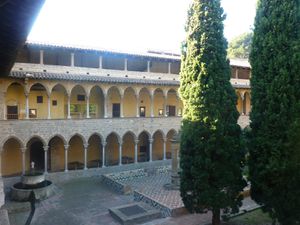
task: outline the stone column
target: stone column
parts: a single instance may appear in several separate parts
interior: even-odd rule
[[[153,140],[151,137],[149,140],[149,162],[152,162],[152,156],[153,148],[152,150],[153,144]]]
[[[44,173],[47,174],[48,172],[48,153],[49,147],[50,146],[46,145],[44,147],[43,145],[44,153]]]
[[[103,143],[102,144],[102,167],[106,167],[105,164],[105,148],[107,143],[105,142]]]
[[[84,146],[84,170],[87,170],[87,156],[88,148],[88,144],[84,144],[83,148]]]
[[[168,74],[171,74],[171,62],[169,62],[168,65]]]
[[[136,94],[136,117],[140,117],[139,110],[140,103],[139,100],[139,96],[140,95]]]
[[[124,94],[123,94],[119,97],[121,97],[120,112],[120,117],[123,118],[124,116],[124,111],[123,113],[124,109]]]
[[[71,95],[66,96],[68,97],[68,105],[67,110],[68,116],[67,114],[67,119],[71,119],[70,108],[71,102],[70,104],[71,100]]]
[[[147,61],[147,72],[150,72],[150,61]]]
[[[151,101],[151,107],[150,105],[151,113],[151,117],[154,117],[154,95],[152,92],[150,97]]]
[[[48,110],[48,114],[47,119],[51,119],[51,98],[50,94],[48,95],[47,96]]]
[[[163,160],[166,160],[166,148],[167,138],[165,138],[167,137],[163,138]]]
[[[127,66],[128,62],[128,60],[129,59],[125,58],[124,63],[124,70],[127,71],[128,70]]]
[[[89,96],[86,96],[87,100],[86,105],[86,117],[87,119],[90,118],[89,104]]]
[[[44,53],[44,51],[42,50],[40,50],[40,64],[43,65],[44,63],[43,59]]]
[[[71,53],[71,65],[69,66],[74,67],[74,53]]]
[[[179,156],[180,140],[180,133],[176,135],[172,138],[171,142],[172,160],[172,170],[171,181],[172,185],[177,186],[181,185],[180,184],[180,177],[178,173],[179,169],[179,160],[178,154]]]
[[[122,165],[122,141],[119,141],[119,165]]]
[[[163,98],[164,96],[164,105],[163,103],[164,111],[163,112],[165,117],[167,117],[168,116],[167,111],[167,94],[164,94]]]
[[[25,93],[25,112],[26,114],[25,119],[29,119],[29,93]]]
[[[22,148],[21,147],[22,159],[22,175],[24,175],[26,170],[26,154],[25,156],[26,152],[26,147]]]
[[[133,142],[135,143],[134,150],[134,162],[137,163],[138,163],[138,146],[139,140],[137,139]]]
[[[65,151],[65,172],[68,172],[68,155],[69,145],[64,145]]]
[[[99,69],[102,69],[102,56],[99,56]]]
[[[108,114],[107,116],[108,113],[107,112],[107,93],[102,94],[104,95],[104,118],[108,118]]]

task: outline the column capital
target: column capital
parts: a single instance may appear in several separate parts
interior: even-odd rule
[[[107,144],[107,142],[102,142],[104,143],[101,143],[104,148]]]
[[[120,147],[121,145],[122,147],[123,142],[124,141],[120,140],[118,142]]]
[[[44,145],[43,147],[44,151],[48,151],[49,150],[49,146],[48,145]]]
[[[87,143],[85,144],[83,144],[84,149],[88,149],[89,144]]]
[[[20,152],[25,153],[27,149],[26,147],[23,147],[19,149],[22,151]]]
[[[134,142],[136,144],[138,144],[139,143],[139,139],[135,139]]]
[[[65,144],[67,145],[64,145],[65,150],[68,150],[70,146],[71,145]]]
[[[149,143],[152,144],[154,140],[153,138],[149,138]]]
[[[163,141],[164,143],[167,142],[168,138],[167,137],[163,137]]]

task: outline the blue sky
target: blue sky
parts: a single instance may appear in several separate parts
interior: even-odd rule
[[[134,51],[141,52],[149,50],[158,50],[176,52],[180,52],[180,44],[185,38],[184,26],[188,8],[192,0],[47,0],[38,17],[28,38],[28,40],[34,41],[85,46],[92,46],[107,49],[126,51]],[[225,37],[229,40],[242,33],[249,31],[253,24],[255,13],[256,0],[221,0],[227,17],[225,24]]]

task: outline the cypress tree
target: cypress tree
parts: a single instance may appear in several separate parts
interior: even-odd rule
[[[220,224],[220,212],[222,208],[225,213],[238,211],[242,198],[239,194],[243,189],[245,182],[242,177],[241,168],[243,157],[241,149],[241,130],[237,122],[239,115],[236,108],[237,97],[230,81],[230,69],[229,62],[226,58],[227,43],[223,34],[223,21],[225,17],[219,0],[194,0],[188,13],[188,18],[186,26],[187,38],[183,48],[180,81],[180,94],[184,104],[184,110],[181,139],[181,182],[180,186],[181,196],[186,208],[191,212],[201,213],[211,210],[213,214],[212,221],[214,225]]]
[[[274,220],[278,220],[282,224],[291,225],[300,224],[300,124],[299,122],[300,112],[300,15],[299,0],[259,0],[258,2],[253,41],[250,56],[250,62],[252,66],[252,76],[251,80],[252,92],[252,112],[250,116],[251,121],[251,140],[249,145],[250,155],[249,168],[251,184],[251,195],[254,200],[265,207],[262,207],[269,213]]]

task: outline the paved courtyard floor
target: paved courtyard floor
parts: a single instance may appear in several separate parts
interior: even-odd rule
[[[56,184],[56,195],[48,199],[36,204],[36,210],[31,225],[115,225],[120,224],[112,218],[108,212],[108,208],[114,207],[126,204],[133,203],[133,195],[124,195],[118,194],[109,189],[106,185],[101,182],[99,178],[81,178],[79,179],[60,184]],[[201,225],[208,224],[211,219],[211,215],[209,214],[201,214],[185,215],[173,218],[163,218],[154,220],[143,225]],[[159,176],[147,177],[129,181],[134,188],[137,188],[155,197],[162,196],[165,194],[159,187],[155,186],[158,182],[165,183],[164,179],[169,179],[163,176]],[[11,225],[24,225],[29,214],[29,211],[27,212],[9,214]],[[172,201],[172,194],[168,193],[163,201]],[[178,202],[174,204],[183,204]]]

